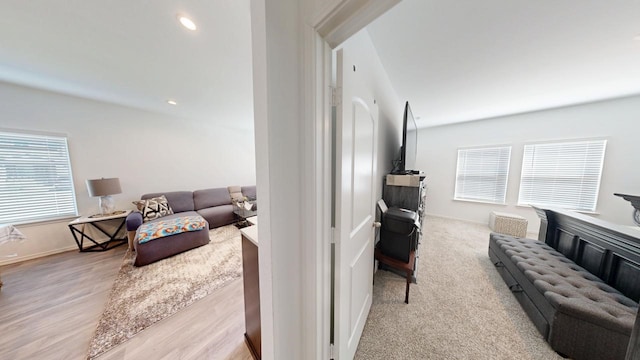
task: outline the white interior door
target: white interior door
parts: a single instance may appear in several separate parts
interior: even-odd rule
[[[372,303],[374,250],[375,193],[377,138],[377,111],[374,107],[371,91],[365,86],[366,80],[357,70],[357,65],[349,61],[349,56],[340,49],[337,53],[337,88],[342,90],[342,95],[336,109],[336,157],[335,174],[336,178],[335,245],[334,351],[335,359],[345,360],[353,358]]]

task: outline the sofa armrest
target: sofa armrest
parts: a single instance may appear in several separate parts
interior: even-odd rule
[[[141,213],[137,211],[134,211],[129,214],[126,218],[126,225],[127,231],[136,231],[139,226],[143,224],[143,218]]]

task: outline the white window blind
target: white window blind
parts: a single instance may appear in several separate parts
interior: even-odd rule
[[[519,205],[554,206],[569,209],[585,211],[595,211],[601,176],[606,144],[606,140],[596,140],[592,141],[584,141],[525,145],[519,195]]]
[[[66,137],[61,137],[14,133],[0,132],[0,223],[24,223],[77,215],[77,211]]]
[[[509,168],[511,146],[503,147],[458,149],[457,169],[454,199],[484,202],[501,204],[505,204],[506,191]]]

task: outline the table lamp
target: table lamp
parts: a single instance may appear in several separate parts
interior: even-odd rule
[[[89,196],[94,197],[99,196],[99,204],[101,212],[101,215],[105,216],[114,212],[115,204],[111,195],[122,193],[121,188],[118,178],[102,178],[100,179],[86,180]]]

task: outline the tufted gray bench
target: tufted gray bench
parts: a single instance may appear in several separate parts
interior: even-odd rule
[[[525,309],[536,326],[555,351],[575,359],[624,359],[638,304],[541,241],[493,233],[490,236],[489,255],[509,287]]]

